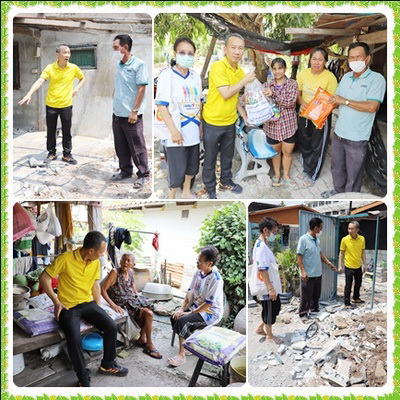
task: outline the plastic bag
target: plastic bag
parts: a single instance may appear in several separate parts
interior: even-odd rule
[[[252,296],[256,296],[259,295],[261,296],[269,294],[268,290],[264,281],[261,276],[260,272],[257,267],[258,266],[253,264],[249,281],[249,286]]]
[[[257,79],[245,85],[244,99],[247,116],[247,120],[249,125],[258,126],[274,117],[275,115],[271,105],[268,101],[263,94],[263,87],[261,83]]]
[[[280,119],[281,114],[280,110],[278,106],[272,97],[267,97],[267,100],[270,104],[274,113],[274,116],[268,120],[271,121],[276,121]]]
[[[318,88],[314,97],[311,101],[307,106],[304,111],[300,113],[300,116],[309,119],[313,122],[317,129],[322,129],[329,115],[331,114],[335,104],[329,104],[329,100],[332,95],[328,92],[320,88]]]

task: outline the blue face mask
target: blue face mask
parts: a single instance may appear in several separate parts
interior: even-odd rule
[[[183,55],[177,54],[176,57],[176,62],[180,67],[185,68],[189,68],[193,67],[195,59],[195,57],[190,55]]]

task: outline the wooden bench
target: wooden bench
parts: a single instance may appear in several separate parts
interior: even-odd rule
[[[13,323],[13,355],[29,352],[35,350],[58,343],[64,339],[61,336],[59,331],[44,334],[31,337],[26,334],[16,323]],[[128,317],[124,316],[116,320],[117,325],[125,322]],[[90,332],[96,329],[92,327],[81,332],[81,334]]]

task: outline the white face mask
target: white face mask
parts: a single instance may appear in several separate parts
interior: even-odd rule
[[[118,51],[113,51],[113,56],[116,60],[121,61],[122,61],[122,60],[124,56],[125,55],[121,53],[121,52],[117,50]]]
[[[267,241],[269,242],[273,242],[276,238],[276,234],[272,233],[271,232],[270,236],[267,237]]]
[[[365,68],[366,66],[365,61],[351,61],[353,62],[349,62],[349,66],[353,72],[354,71],[356,73],[362,72]]]
[[[322,235],[322,231],[321,231],[315,234],[317,235],[315,236],[320,237]]]

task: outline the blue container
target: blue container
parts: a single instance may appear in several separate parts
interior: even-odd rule
[[[103,349],[103,339],[101,335],[97,333],[91,333],[82,337],[81,341],[81,345],[84,350],[91,351],[99,351]]]

